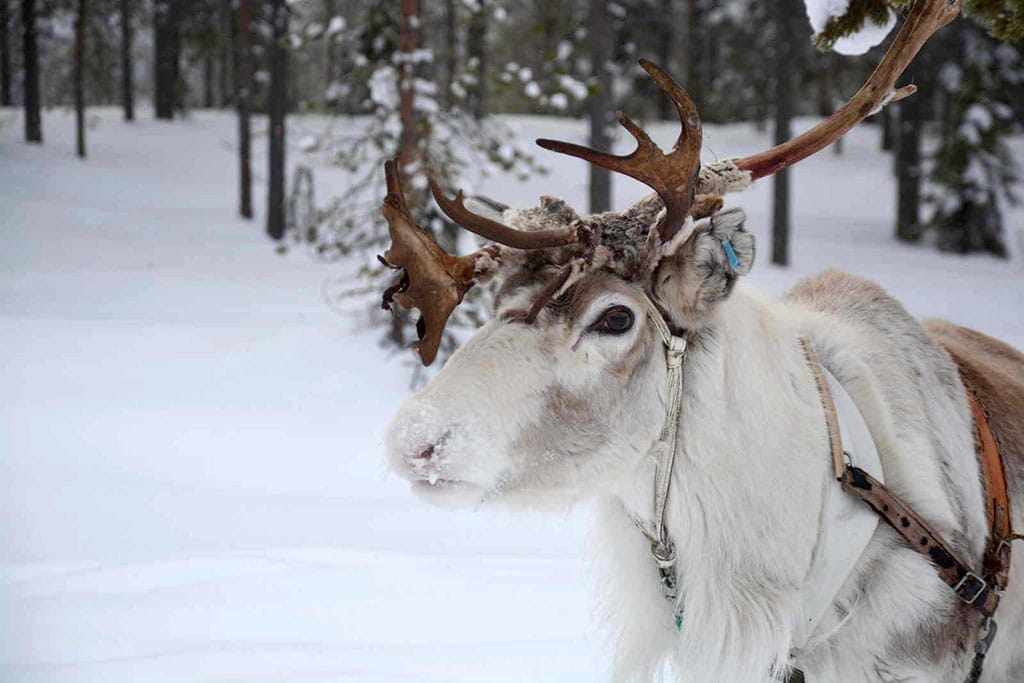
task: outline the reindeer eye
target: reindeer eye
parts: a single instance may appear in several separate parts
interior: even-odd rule
[[[590,331],[606,334],[622,334],[628,331],[632,328],[634,321],[634,316],[632,311],[625,306],[619,305],[615,305],[605,310],[598,319],[589,328]]]

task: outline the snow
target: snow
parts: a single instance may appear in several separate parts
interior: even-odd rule
[[[454,511],[429,508],[383,470],[382,437],[388,417],[408,392],[409,357],[383,351],[354,303],[336,312],[323,296],[373,255],[340,264],[312,261],[301,248],[279,256],[262,234],[266,119],[254,121],[255,222],[235,218],[235,120],[230,114],[198,111],[185,121],[157,122],[145,111],[129,126],[114,109],[90,109],[89,160],[75,160],[71,112],[46,111],[43,147],[22,144],[20,113],[0,108],[0,204],[6,246],[0,254],[0,676],[4,683],[162,681],[504,682],[605,680],[609,655],[591,613],[591,588],[584,552],[587,506],[562,514],[524,514],[489,508]],[[920,316],[943,315],[1024,347],[1022,262],[940,254],[930,247],[897,244],[891,237],[893,206],[889,159],[877,153],[877,129],[865,127],[850,134],[842,157],[826,151],[796,167],[792,268],[768,264],[770,181],[729,202],[745,206],[761,249],[750,280],[773,293],[826,266],[842,267],[877,280]],[[531,204],[551,190],[583,208],[587,166],[579,160],[537,153],[553,172],[521,184],[499,177],[479,178],[480,192],[514,204]],[[706,160],[765,148],[769,140],[746,125],[706,126]],[[585,122],[543,117],[503,117],[521,140],[544,137],[583,141]],[[345,184],[343,171],[319,168],[316,191],[324,202]],[[616,178],[616,207],[647,192],[632,180]],[[329,124],[310,115],[289,120],[293,130],[315,135]],[[651,135],[664,146],[675,140],[675,126],[656,125]],[[311,163],[293,134],[289,161]],[[1005,225],[1024,226],[1019,208]],[[627,152],[631,144],[620,135],[616,151]]]
[[[380,108],[388,111],[397,110],[400,99],[398,87],[398,74],[392,66],[384,66],[375,70],[371,76],[368,83],[371,101]]]
[[[833,49],[836,53],[844,55],[859,55],[865,53],[884,39],[896,24],[896,15],[890,10],[885,24],[879,25],[869,19],[857,34],[841,38],[835,41]],[[821,32],[830,18],[844,15],[849,5],[849,0],[804,0],[807,15],[814,33],[817,34]]]
[[[328,36],[333,36],[345,30],[347,24],[343,16],[333,16],[328,25],[326,32]]]

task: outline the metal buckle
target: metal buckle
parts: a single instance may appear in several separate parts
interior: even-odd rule
[[[972,572],[968,571],[961,579],[954,588],[955,593],[960,600],[966,604],[973,604],[977,599],[987,588],[987,584],[979,577]]]

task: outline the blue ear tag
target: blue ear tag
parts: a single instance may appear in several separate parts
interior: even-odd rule
[[[740,261],[730,241],[724,239],[721,243],[724,250],[728,258],[731,267],[734,268],[739,267]]]

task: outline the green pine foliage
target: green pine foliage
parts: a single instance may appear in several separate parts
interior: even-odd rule
[[[814,37],[813,42],[820,50],[830,50],[838,39],[858,33],[870,21],[879,25],[884,24],[890,11],[907,10],[912,0],[851,0],[845,14],[831,18],[821,32]],[[964,7],[964,14],[987,29],[994,36],[1002,40],[1011,41],[1024,39],[1024,0],[966,0]]]
[[[1024,39],[1024,0],[968,0],[965,9],[966,14],[984,26],[996,37],[1003,40],[1011,41]]]
[[[831,50],[837,40],[857,33],[866,26],[868,21],[881,26],[885,24],[891,10],[901,10],[909,6],[911,0],[851,0],[845,14],[830,18],[822,31],[813,37],[814,44],[823,51]]]

